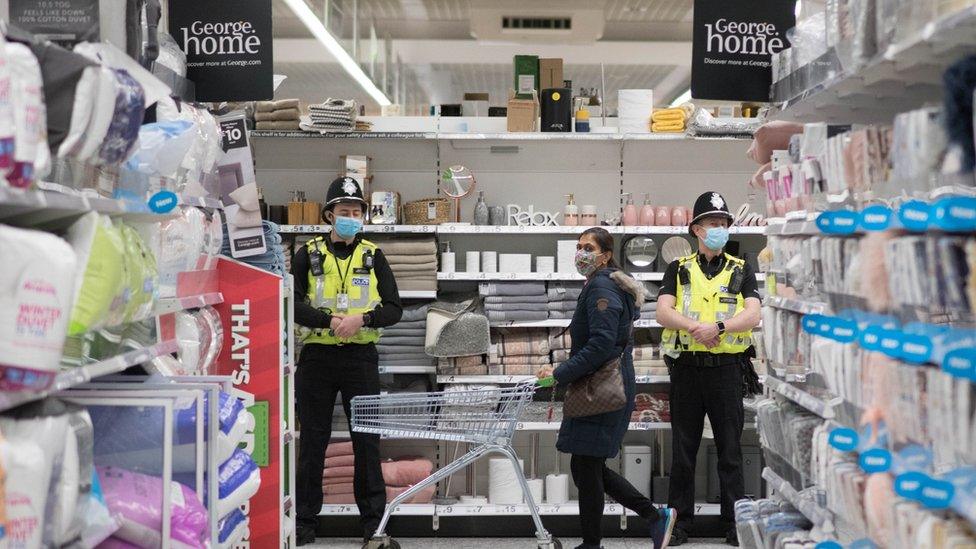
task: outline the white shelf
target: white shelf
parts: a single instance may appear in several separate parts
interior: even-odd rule
[[[399,293],[401,299],[436,299],[437,295],[437,291],[405,291],[401,290]]]
[[[691,142],[728,141],[743,141],[745,138],[721,137],[705,137],[691,136],[681,133],[651,133],[631,134],[609,133],[538,132],[468,133],[434,132],[339,132],[322,134],[317,132],[261,130],[253,130],[248,134],[255,139],[281,138],[294,139],[328,139],[351,140],[391,139],[406,140],[440,140],[444,141],[461,140],[486,141],[547,141],[551,142],[622,141],[626,142],[681,141]]]
[[[798,492],[793,486],[767,467],[762,471],[762,477],[769,483],[769,487],[777,492],[814,524],[822,529],[827,533],[833,532],[832,519],[832,513],[826,509],[818,506],[812,501],[805,498],[801,498]]]
[[[437,375],[436,382],[440,384],[517,384],[535,380],[537,376],[531,375]]]
[[[0,411],[6,410],[82,384],[98,377],[121,372],[126,369],[149,361],[160,356],[177,352],[178,346],[176,340],[170,340],[144,348],[133,350],[92,364],[64,369],[57,375],[54,382],[47,390],[39,392],[0,392]]]
[[[436,372],[436,366],[424,366],[420,365],[416,366],[385,366],[380,364],[378,368],[380,374],[432,374]]]
[[[215,305],[223,302],[223,296],[219,293],[210,293],[179,298],[164,298],[159,300],[154,310],[154,315],[158,316],[183,310]]]
[[[976,51],[976,43],[972,40],[976,32],[976,6],[969,7],[929,23],[920,31],[901,43],[892,45],[858,72],[843,71],[819,85],[785,102],[770,118],[803,122],[820,121],[845,124],[875,122],[890,123],[895,114],[920,107],[927,102],[942,102],[943,92],[940,77],[945,68],[963,57]]]
[[[763,304],[776,308],[794,312],[800,314],[821,314],[827,309],[827,303],[807,301],[799,299],[794,299],[775,296],[768,296]]]
[[[490,325],[494,328],[550,328],[569,327],[571,319],[548,319],[550,320],[527,322],[520,322],[516,321],[508,322],[495,322]],[[635,328],[659,328],[662,326],[655,320],[639,320],[633,323]]]
[[[178,202],[182,205],[215,209],[223,209],[224,206],[221,200],[213,197],[203,197],[181,196]]]
[[[392,514],[403,516],[433,516],[435,512],[435,506],[432,504],[400,504]],[[327,504],[322,506],[319,516],[359,516],[357,504],[334,505]]]
[[[538,226],[530,227],[508,226],[448,225],[365,225],[364,232],[368,234],[429,234],[462,235],[576,235],[591,227],[587,226]],[[686,235],[688,230],[686,226],[634,226],[630,227],[616,226],[614,227],[602,227],[610,233],[617,235]],[[279,225],[279,232],[285,234],[323,234],[332,230],[330,225]],[[729,232],[734,235],[764,235],[766,227],[753,227],[732,227]]]
[[[781,380],[771,376],[767,376],[765,380],[765,385],[782,396],[815,414],[825,419],[833,419],[835,416],[834,407],[842,404],[843,400],[839,398],[832,399],[829,401],[825,401]]]
[[[663,384],[670,383],[670,376],[666,375],[638,375],[635,379],[637,384]]]
[[[551,422],[519,422],[516,426],[516,431],[558,431],[561,424],[561,420],[555,420]],[[656,423],[648,422],[630,422],[628,429],[630,431],[659,431],[671,429],[671,424],[666,422],[660,422]]]
[[[444,273],[438,272],[437,277],[439,281],[555,281],[584,282],[586,278],[576,273],[515,273],[511,272],[501,273],[472,273],[466,272]],[[639,281],[659,281],[663,280],[664,273],[656,272],[654,273],[629,273],[633,278]]]
[[[50,190],[27,190],[8,187],[0,187],[0,219],[34,212],[38,219],[48,220],[73,215],[81,215],[90,211],[95,211],[107,215],[135,220],[147,219],[156,220],[168,218],[172,214],[157,214],[151,211],[146,203],[75,194]],[[222,208],[220,201],[212,198],[190,197],[179,197],[179,203],[187,205],[214,208]]]
[[[392,514],[403,516],[432,516],[436,515],[440,517],[461,516],[525,516],[530,515],[528,505],[524,504],[504,505],[459,503],[451,505],[417,504],[400,504]],[[552,504],[541,502],[536,502],[540,515],[551,516],[578,516],[579,508],[577,501],[571,501],[564,504]],[[354,504],[347,505],[323,505],[319,516],[359,516],[358,507]],[[606,504],[604,508],[604,515],[621,515],[625,510],[621,504]],[[704,508],[710,507],[710,504],[696,504]],[[705,512],[700,514],[713,514]]]

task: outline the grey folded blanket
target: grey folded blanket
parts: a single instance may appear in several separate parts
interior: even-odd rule
[[[395,274],[421,272],[427,272],[436,273],[437,269],[437,261],[432,261],[434,262],[411,264],[391,264],[391,268]]]
[[[432,357],[427,357],[422,359],[386,359],[382,358],[378,361],[380,366],[436,366],[436,359]]]
[[[502,311],[525,310],[531,311],[546,310],[549,304],[545,303],[537,303],[521,301],[521,296],[511,298],[514,300],[503,304],[498,303],[490,304],[486,304],[484,308],[487,311]]]
[[[479,291],[482,296],[523,296],[546,295],[546,288],[544,282],[525,282],[523,283],[484,283],[479,286]]]
[[[489,295],[484,298],[484,304],[487,306],[497,304],[504,304],[512,302],[527,303],[546,303],[549,301],[547,297],[543,295],[517,296],[505,296]]]
[[[577,301],[565,301],[563,302],[549,302],[546,308],[550,311],[574,311],[577,306]]]
[[[426,319],[429,306],[425,304],[417,307],[404,307],[400,323],[397,325],[402,325],[417,322],[422,322],[426,325]]]
[[[381,339],[384,345],[389,346],[424,346],[426,335],[414,336],[388,336],[384,334]]]
[[[390,328],[385,328],[382,333],[384,338],[391,337],[408,337],[417,336],[426,337],[426,328],[421,327],[419,328],[403,328],[398,325]]]
[[[581,294],[582,288],[578,287],[552,286],[551,284],[547,291],[548,298],[552,301],[573,300],[577,300]]]
[[[572,319],[574,315],[575,311],[566,311],[550,310],[548,313],[548,318],[556,320],[563,320]]]
[[[393,255],[384,253],[390,265],[394,267],[402,265],[413,264],[421,264],[435,262],[436,264],[437,258],[436,254],[397,255]]]
[[[436,255],[438,250],[434,238],[424,239],[408,239],[398,238],[396,239],[370,239],[381,248],[385,255]]]
[[[548,312],[544,311],[486,311],[490,322],[526,321],[540,321],[549,319]]]
[[[434,292],[438,290],[436,279],[430,280],[411,280],[407,279],[401,280],[397,279],[397,284],[400,291]]]

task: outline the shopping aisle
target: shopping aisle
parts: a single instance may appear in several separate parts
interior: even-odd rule
[[[531,546],[531,540],[519,538],[400,538],[401,547],[405,549],[523,549]],[[645,538],[608,538],[603,541],[603,549],[648,549],[650,545],[649,540]],[[360,540],[353,538],[346,538],[324,539],[320,538],[317,543],[305,547],[328,549],[359,549],[363,546]],[[730,547],[717,538],[700,538],[691,540],[681,547],[695,549],[724,549]],[[561,540],[564,548],[571,549],[582,543],[580,538],[566,538]]]

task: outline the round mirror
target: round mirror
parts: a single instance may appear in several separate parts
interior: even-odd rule
[[[652,268],[658,256],[658,247],[652,238],[644,236],[635,236],[628,240],[624,245],[624,257],[628,268],[639,270],[643,270]]]
[[[665,241],[661,249],[661,254],[662,260],[668,264],[679,258],[687,256],[692,253],[692,248],[690,243],[685,237],[679,236],[674,236]]]
[[[475,184],[475,180],[473,174],[465,166],[456,165],[444,170],[442,177],[441,191],[446,195],[452,198],[458,199],[466,196],[474,190]]]

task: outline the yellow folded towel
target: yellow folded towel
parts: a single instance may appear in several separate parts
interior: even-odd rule
[[[651,128],[653,132],[661,133],[670,132],[683,132],[685,129],[684,119],[679,121],[657,122],[653,122]]]
[[[679,108],[671,108],[667,109],[658,109],[652,113],[652,122],[665,122],[684,121],[686,117],[686,114],[684,110]]]

